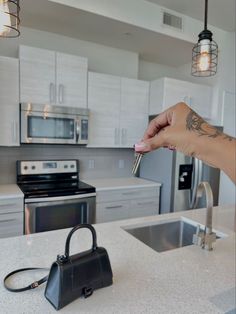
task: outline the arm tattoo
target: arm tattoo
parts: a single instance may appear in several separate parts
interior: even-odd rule
[[[201,117],[195,112],[191,110],[187,116],[186,121],[186,128],[187,130],[192,131],[196,133],[200,136],[206,136],[210,138],[215,138],[221,136],[229,141],[235,140],[234,139],[234,138],[230,136],[223,133],[216,128],[210,125]]]

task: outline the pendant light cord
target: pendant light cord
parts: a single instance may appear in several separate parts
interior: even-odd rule
[[[207,30],[207,24],[208,20],[207,22],[208,16],[208,0],[205,0],[205,10],[204,25],[204,30]]]

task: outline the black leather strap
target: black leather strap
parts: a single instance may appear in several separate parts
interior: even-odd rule
[[[23,268],[21,269],[20,269],[13,271],[6,276],[3,281],[4,285],[4,286],[8,291],[15,292],[21,292],[37,288],[38,286],[47,281],[48,277],[48,275],[44,277],[37,281],[36,281],[25,287],[16,289],[8,287],[6,283],[7,279],[8,279],[15,274],[21,272],[32,270],[50,270],[47,268]]]

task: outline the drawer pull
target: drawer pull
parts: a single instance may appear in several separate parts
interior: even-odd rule
[[[124,195],[130,195],[133,194],[131,195],[136,194],[141,193],[137,191],[132,191],[130,192],[125,192],[121,194]]]
[[[153,201],[149,201],[151,202],[139,202],[138,205],[148,205],[155,204],[155,202]]]
[[[121,208],[124,206],[120,205],[115,205],[117,206],[107,206],[106,209],[114,209]]]
[[[9,212],[0,212],[0,217],[3,215],[9,215],[22,213],[22,211],[18,211],[20,210],[16,211],[12,212],[13,211]]]
[[[16,203],[2,203],[4,204],[0,204],[0,207],[5,207],[8,206],[6,207],[15,206],[18,204]]]
[[[0,224],[2,223],[13,222],[18,220],[16,219],[7,219],[5,220],[0,220]]]

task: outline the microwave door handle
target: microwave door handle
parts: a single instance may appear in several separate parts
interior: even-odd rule
[[[78,143],[80,135],[80,126],[79,121],[76,121],[76,131],[75,129],[76,133],[76,143]]]

